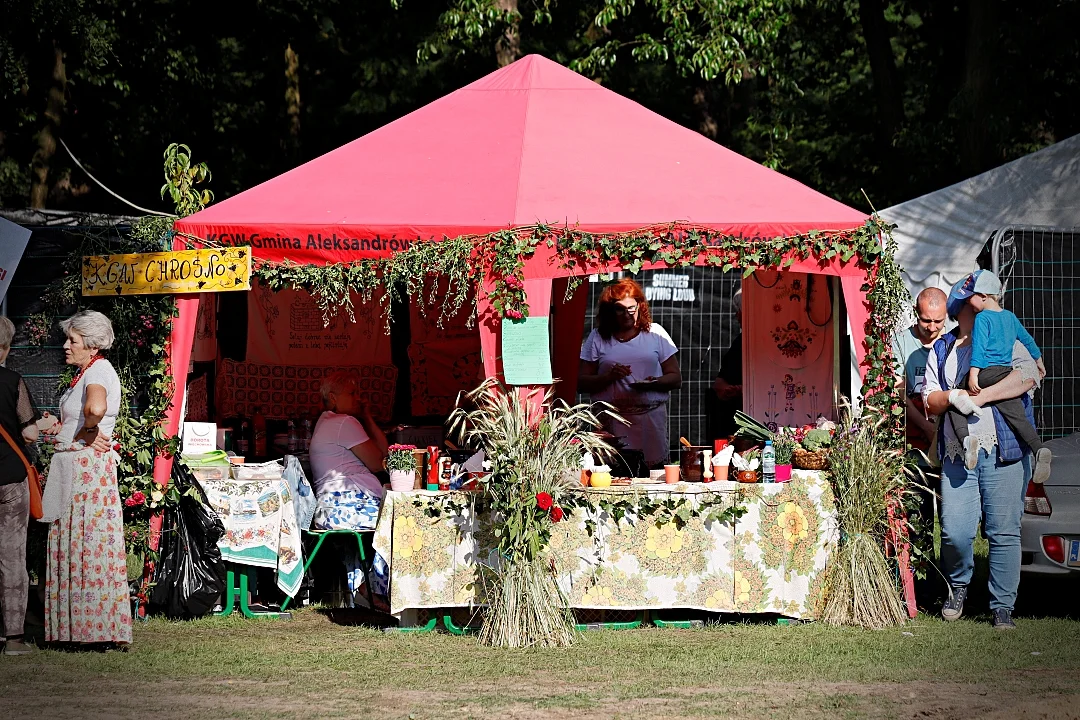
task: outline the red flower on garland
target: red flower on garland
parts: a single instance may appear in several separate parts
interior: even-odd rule
[[[145,504],[146,498],[144,494],[140,491],[136,491],[124,501],[125,506],[132,507]]]
[[[556,506],[551,508],[550,513],[551,520],[556,523],[560,522],[564,516],[564,512],[561,507]]]
[[[536,501],[537,505],[541,510],[546,511],[552,508],[553,502],[551,495],[546,492],[540,492],[536,494]]]

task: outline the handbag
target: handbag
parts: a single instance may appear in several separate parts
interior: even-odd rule
[[[40,519],[43,514],[41,485],[37,469],[30,463],[22,449],[0,423],[0,433],[22,462],[26,470],[29,490],[29,514],[31,519]]]

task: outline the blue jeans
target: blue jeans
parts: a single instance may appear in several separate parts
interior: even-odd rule
[[[1030,472],[1029,454],[1021,461],[1005,464],[981,450],[975,470],[967,470],[962,460],[945,459],[942,468],[941,493],[941,559],[944,573],[952,586],[965,586],[970,583],[974,569],[973,544],[980,519],[984,521],[984,531],[989,543],[989,588],[991,609],[1013,609],[1020,577],[1021,554],[1020,531],[1024,495]]]

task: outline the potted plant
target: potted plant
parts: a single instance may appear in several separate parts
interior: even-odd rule
[[[395,444],[388,447],[386,466],[389,472],[392,490],[396,492],[407,492],[415,488],[416,459],[413,451],[417,448],[413,445]]]
[[[781,428],[775,433],[772,441],[775,455],[775,482],[786,482],[790,480],[791,476],[793,454],[796,444],[792,431],[788,428]]]

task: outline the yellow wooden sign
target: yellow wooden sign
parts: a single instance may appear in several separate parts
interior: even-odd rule
[[[215,292],[249,290],[251,277],[251,257],[250,246],[101,256],[84,256],[82,267],[82,295],[87,296],[102,296]]]

